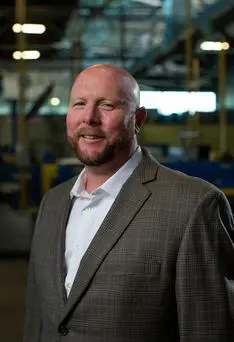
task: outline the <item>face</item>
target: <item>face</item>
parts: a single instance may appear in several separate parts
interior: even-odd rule
[[[129,90],[128,80],[124,76],[116,74],[107,70],[103,68],[98,69],[85,70],[76,80],[72,89],[67,117],[67,133],[68,139],[81,162],[88,166],[99,166],[117,158],[128,156],[131,152],[135,134],[135,116],[136,106],[131,96],[131,86]]]

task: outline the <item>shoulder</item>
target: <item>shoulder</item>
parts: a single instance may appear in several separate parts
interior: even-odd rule
[[[74,177],[48,190],[44,195],[39,206],[36,219],[35,226],[35,232],[39,233],[42,230],[44,230],[43,225],[44,224],[46,229],[48,228],[45,222],[51,221],[51,227],[55,220],[58,216],[70,202],[70,192],[74,183],[75,183],[77,177]]]
[[[198,177],[191,176],[184,173],[167,167],[159,164],[158,168],[157,177],[156,181],[151,186],[151,191],[156,194],[160,193],[163,198],[170,198],[174,203],[176,199],[181,205],[185,204],[186,208],[190,202],[191,207],[205,200],[205,198],[211,198],[215,199],[224,198],[225,196],[221,190],[213,184],[205,180]]]
[[[156,180],[150,184],[152,196],[152,202],[157,203],[161,211],[167,219],[172,222],[174,226],[186,227],[189,221],[195,224],[194,229],[195,233],[201,226],[201,229],[208,229],[213,232],[216,230],[223,234],[223,238],[227,240],[227,236],[231,236],[230,241],[233,240],[233,235],[234,223],[232,211],[229,201],[223,191],[214,185],[198,177],[190,176],[184,173],[169,168],[159,164]],[[206,226],[204,222],[212,222],[212,225],[208,224]]]
[[[167,199],[171,198],[174,202],[176,197],[181,201],[190,199],[190,201],[195,200],[200,200],[204,196],[210,193],[218,195],[222,193],[220,189],[213,184],[205,180],[198,177],[191,176],[180,171],[166,166],[160,163],[151,156],[148,151],[143,150],[143,161],[138,169],[138,173],[142,182],[150,189],[151,193],[156,196],[160,195],[162,198]]]
[[[211,190],[218,191],[218,188],[213,184],[201,178],[197,177],[191,176],[178,170],[175,170],[160,164],[158,170],[158,181],[165,182],[170,182],[170,184],[174,184],[179,186],[188,188],[188,186],[191,191],[192,189],[206,192]]]
[[[57,211],[61,209],[70,199],[70,192],[77,178],[77,176],[75,176],[68,180],[55,186],[55,187],[50,188],[43,196],[39,206],[37,215],[37,219],[42,216],[43,213],[53,211]]]

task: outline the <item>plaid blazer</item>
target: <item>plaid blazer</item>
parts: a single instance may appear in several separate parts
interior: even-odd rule
[[[65,228],[71,206],[69,194],[76,178],[74,178],[49,190],[42,201],[39,211],[32,243],[28,279],[28,292],[26,322],[24,342],[153,342],[179,341],[184,342],[215,342],[234,341],[233,327],[234,323],[234,226],[230,206],[224,194],[214,186],[200,179],[188,176],[160,165],[143,148],[143,159],[129,179],[123,187],[83,257],[68,300],[65,291],[64,246]]]

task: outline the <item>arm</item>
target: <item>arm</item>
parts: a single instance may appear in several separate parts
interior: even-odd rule
[[[225,342],[232,341],[233,337],[233,321],[234,279],[234,229],[233,218],[230,207],[224,195],[220,191],[213,190],[202,198],[199,205],[195,208],[183,237],[180,247],[177,261],[176,272],[176,292],[179,330],[181,342]]]
[[[41,338],[42,319],[41,314],[41,310],[36,281],[35,272],[35,257],[37,252],[36,248],[37,232],[37,226],[42,214],[43,209],[45,200],[43,199],[38,212],[35,228],[35,230],[32,242],[30,256],[28,272],[27,292],[26,303],[26,311],[25,324],[24,337],[23,342],[39,342]]]
[[[30,260],[30,265],[29,263],[28,277],[27,294],[26,303],[26,317],[25,321],[24,342],[39,342],[40,340],[41,328],[41,312],[37,291],[37,287],[35,282],[34,263],[33,258],[31,253]]]

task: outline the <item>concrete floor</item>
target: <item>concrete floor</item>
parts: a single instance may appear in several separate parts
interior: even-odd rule
[[[26,258],[1,258],[0,261],[0,316],[1,336],[0,338],[1,342],[22,342],[23,336],[24,323],[25,315],[25,306],[26,288],[27,276],[28,262]]]
[[[0,323],[1,331],[0,342],[23,342],[23,335],[25,315],[26,289],[29,251],[33,227],[32,213],[29,211],[21,211],[12,209],[7,203],[1,203],[0,204]]]

